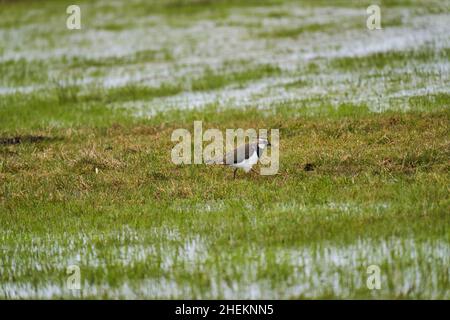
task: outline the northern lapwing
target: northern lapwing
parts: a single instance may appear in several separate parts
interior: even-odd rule
[[[257,163],[263,152],[265,148],[271,146],[268,140],[264,138],[258,138],[257,142],[252,143],[248,143],[239,147],[228,153],[222,158],[206,161],[207,164],[221,164],[230,166],[235,168],[234,170],[233,179],[237,178],[236,177],[236,173],[239,168],[243,169],[247,173],[250,171],[256,172],[252,167]]]

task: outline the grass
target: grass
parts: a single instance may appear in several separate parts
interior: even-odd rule
[[[433,48],[427,48],[422,50],[411,50],[410,52],[400,51],[379,52],[369,55],[361,57],[345,57],[332,60],[333,67],[346,70],[354,68],[370,68],[381,69],[394,66],[398,68],[409,64],[413,62],[417,63],[419,61],[423,63],[444,59],[448,59],[450,56],[450,49],[437,50]]]
[[[450,187],[450,104],[448,68],[449,35],[441,7],[410,1],[383,1],[387,16],[384,33],[369,33],[353,20],[363,8],[357,3],[314,1],[213,1],[172,0],[123,3],[81,1],[84,28],[79,33],[60,29],[65,2],[1,2],[0,31],[9,41],[1,45],[0,74],[0,298],[176,298],[193,299],[232,298],[449,299]],[[274,177],[239,171],[236,181],[230,168],[201,165],[174,165],[170,159],[172,130],[184,127],[192,132],[195,120],[203,120],[203,128],[274,128],[280,130],[280,170]],[[366,285],[368,266],[375,264],[381,268],[381,290],[369,290]],[[78,265],[81,271],[81,291],[67,289],[67,266]],[[409,41],[410,26],[414,26],[414,42]]]
[[[98,297],[96,289],[105,286],[104,297],[128,297],[122,287],[125,283],[132,288],[130,295],[138,297],[150,296],[164,298],[218,298],[231,297],[225,291],[213,293],[210,288],[225,281],[222,290],[236,281],[242,290],[252,283],[258,283],[258,297],[324,297],[343,293],[346,297],[446,298],[448,278],[444,243],[449,240],[448,191],[450,144],[447,112],[427,113],[363,115],[357,118],[342,115],[332,121],[317,117],[286,119],[283,115],[250,121],[222,115],[217,121],[205,125],[225,127],[281,127],[281,170],[277,176],[269,177],[241,174],[235,182],[229,169],[202,166],[174,166],[170,160],[170,132],[183,124],[114,126],[107,128],[54,129],[47,131],[26,131],[35,136],[42,135],[57,140],[2,145],[0,202],[3,209],[2,219],[4,253],[2,268],[2,293],[25,290],[30,283],[39,288],[41,297],[47,296],[46,286],[57,286],[56,296],[64,296],[65,263],[80,264],[84,279],[82,297]],[[403,282],[417,272],[426,279],[432,275],[435,282],[420,282],[419,287],[409,287],[408,295],[394,284],[376,293],[363,289],[364,266],[369,263],[383,266],[385,280],[397,277]],[[312,272],[325,275],[336,272],[342,284],[330,288],[326,277],[324,287],[314,288],[315,276],[305,277],[292,257],[313,254]],[[322,265],[319,253],[325,251],[333,247],[342,260],[336,270],[331,264]],[[344,258],[353,251],[373,257],[359,265],[355,260]],[[429,250],[442,257],[431,265],[426,262]],[[381,244],[394,242],[388,253],[376,253]],[[297,296],[294,285],[299,283],[310,288]],[[29,272],[36,262],[44,274]],[[392,265],[402,265],[406,268],[400,276]],[[142,287],[142,278],[151,283],[154,289]],[[172,292],[166,287],[172,281],[179,291]],[[306,163],[313,163],[313,171],[304,171]],[[409,257],[409,250],[417,250],[417,257]],[[400,250],[400,254],[388,260],[385,254],[391,255]],[[38,256],[28,254],[35,245]],[[414,261],[421,261],[415,268],[408,266]]]
[[[291,37],[295,38],[304,33],[310,33],[319,31],[323,32],[324,30],[331,29],[336,27],[336,25],[330,24],[323,24],[314,23],[294,28],[281,28],[276,30],[272,30],[267,32],[261,32],[258,36],[265,38],[287,38]]]

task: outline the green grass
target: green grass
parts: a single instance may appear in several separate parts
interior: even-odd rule
[[[272,30],[267,32],[261,32],[258,36],[269,38],[283,38],[296,37],[304,33],[308,33],[321,31],[325,31],[336,27],[336,25],[330,24],[323,24],[314,23],[306,25],[300,27],[292,28],[281,28],[276,30]]]
[[[63,289],[66,264],[75,263],[80,265],[84,279],[82,297],[96,297],[95,288],[105,286],[104,297],[127,297],[120,286],[128,284],[136,296],[190,298],[230,297],[224,292],[212,292],[210,286],[237,281],[243,290],[251,283],[258,284],[261,296],[295,298],[296,294],[286,295],[290,287],[300,284],[312,287],[297,297],[327,297],[342,293],[345,297],[446,298],[448,279],[445,250],[449,237],[448,216],[449,142],[449,112],[347,116],[343,114],[334,120],[325,120],[320,116],[316,117],[288,119],[283,115],[246,121],[226,113],[206,126],[224,127],[280,127],[282,140],[279,175],[268,177],[241,174],[233,181],[231,170],[204,166],[174,166],[170,160],[170,133],[184,123],[172,123],[167,126],[143,124],[94,129],[85,128],[24,131],[58,140],[2,146],[0,203],[3,209],[1,217],[2,239],[5,251],[2,268],[2,295],[10,289],[33,284],[45,297],[45,286],[50,284]],[[337,271],[343,284],[336,288],[328,287],[326,278],[323,288],[313,289],[315,276],[306,277],[291,257],[313,254],[312,270],[326,275]],[[368,264],[380,264],[386,280],[395,282],[375,293],[365,289],[360,283]],[[407,295],[398,289],[398,281],[406,281],[417,272],[424,278],[430,277],[429,269],[438,281],[409,288]],[[341,257],[342,269],[325,263],[318,254],[331,247]],[[387,253],[401,252],[389,260],[376,250],[387,241],[393,242]],[[344,258],[354,251],[367,257],[358,263]],[[429,250],[442,257],[431,265],[426,261]],[[152,281],[158,290],[146,292],[141,280]],[[172,280],[180,291],[172,292],[163,284]],[[37,262],[43,273],[28,272]],[[303,171],[306,163],[314,164],[313,172]],[[400,276],[392,265],[406,266]],[[36,256],[28,254],[35,245],[39,250]],[[61,289],[55,296],[64,296],[69,293]],[[409,250],[417,250],[415,257],[409,256]]]
[[[364,3],[337,1],[225,1],[170,0],[130,2],[82,1],[83,30],[70,32],[64,28],[65,1],[0,1],[0,31],[7,41],[0,45],[0,273],[0,298],[180,298],[189,299],[237,298],[413,299],[448,299],[450,284],[449,264],[450,222],[450,104],[448,68],[449,39],[444,25],[438,23],[447,12],[438,4],[424,6],[420,1],[381,1],[386,17],[382,35],[365,30]],[[277,175],[265,176],[240,171],[234,181],[232,169],[220,166],[176,165],[170,160],[173,130],[184,127],[192,132],[195,120],[202,120],[204,128],[280,129],[280,169]],[[68,290],[66,267],[76,264],[81,268],[81,291]],[[381,290],[369,290],[366,285],[368,266],[377,264],[381,270]],[[417,41],[430,37],[416,46],[401,35],[416,31]],[[368,49],[345,55],[347,47]],[[375,46],[382,39],[393,47]],[[397,39],[405,47],[391,45]]]
[[[243,85],[250,81],[272,76],[277,76],[282,72],[278,67],[269,65],[262,65],[256,67],[246,68],[240,71],[232,72],[227,74],[226,69],[217,71],[217,72],[210,69],[207,69],[202,77],[193,81],[191,87],[192,91],[203,91],[221,88],[231,84]]]
[[[395,66],[397,68],[403,67],[409,64],[418,62],[425,63],[440,60],[448,60],[450,56],[450,49],[437,50],[432,47],[420,50],[412,50],[408,52],[402,51],[395,51],[381,52],[361,57],[347,57],[335,59],[331,61],[332,66],[341,69],[371,68],[378,69]]]

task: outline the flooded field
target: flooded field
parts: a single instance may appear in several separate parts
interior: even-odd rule
[[[449,242],[439,240],[435,241],[393,238],[382,240],[361,240],[345,245],[337,245],[332,242],[327,242],[291,248],[262,247],[250,244],[237,250],[227,250],[218,254],[214,249],[212,242],[198,235],[184,240],[172,230],[159,242],[154,243],[155,239],[142,238],[141,233],[129,230],[119,235],[110,237],[120,239],[114,242],[114,247],[107,249],[95,244],[108,238],[97,235],[76,237],[72,242],[34,239],[35,244],[32,248],[27,244],[14,246],[14,253],[22,258],[30,254],[30,248],[34,255],[21,260],[19,264],[12,263],[13,269],[2,268],[2,273],[12,277],[24,274],[29,270],[46,275],[45,270],[64,270],[67,264],[83,266],[83,271],[97,276],[105,272],[114,272],[117,277],[112,283],[106,279],[92,283],[86,278],[82,284],[82,290],[76,291],[67,290],[66,283],[59,282],[56,275],[49,275],[49,279],[35,284],[28,282],[2,282],[0,293],[4,298],[16,298],[89,297],[125,298],[140,299],[148,297],[166,299],[175,298],[198,299],[206,298],[225,299],[282,299],[328,297],[358,297],[358,292],[368,298],[374,298],[391,295],[404,298],[448,298],[448,289]],[[367,274],[366,269],[371,265],[379,266],[384,269],[381,289],[368,294],[366,288]],[[138,266],[157,269],[160,275],[150,273],[141,279],[133,279]],[[192,284],[191,279],[198,279],[204,282],[201,288]],[[3,262],[18,260],[12,257]]]
[[[450,164],[450,7],[446,1],[382,1],[380,31],[366,28],[368,1],[198,1],[192,0],[77,1],[81,9],[81,30],[66,29],[67,1],[8,1],[0,3],[0,248],[0,298],[89,298],[278,299],[327,298],[450,299]],[[203,120],[209,128],[279,128],[281,133],[280,173],[272,177],[240,173],[235,181],[230,170],[200,166],[175,166],[170,160],[172,130],[191,127],[194,120]],[[368,268],[374,264],[380,269],[381,289],[368,289]],[[81,289],[68,289],[69,266],[80,268]]]

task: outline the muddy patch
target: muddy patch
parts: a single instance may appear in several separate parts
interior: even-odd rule
[[[38,135],[27,135],[23,136],[5,137],[0,137],[0,145],[16,145],[26,143],[36,143],[61,140],[61,138],[54,137],[50,137]]]

